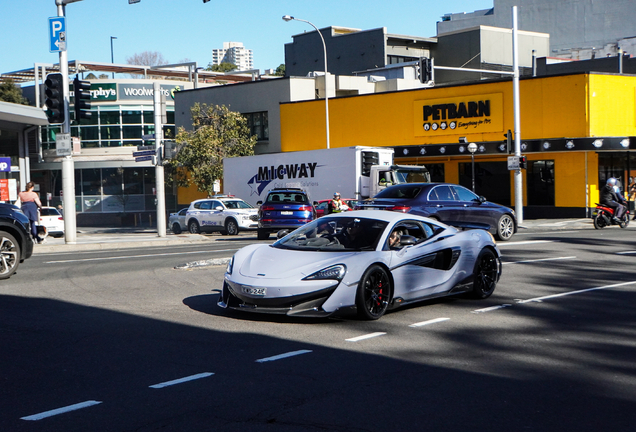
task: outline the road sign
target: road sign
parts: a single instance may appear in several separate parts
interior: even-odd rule
[[[520,169],[519,162],[519,157],[517,156],[509,156],[508,159],[508,170],[516,170]]]
[[[56,154],[59,156],[67,156],[72,154],[71,136],[69,134],[57,133],[56,136]]]
[[[11,172],[11,158],[9,157],[0,157],[0,172]]]
[[[155,146],[153,145],[138,145],[137,147],[137,151],[154,150],[155,150]]]
[[[55,16],[57,17],[49,17],[49,24],[50,48],[50,52],[55,52],[66,51],[66,36],[65,17]]]
[[[135,159],[135,162],[138,162],[149,161],[153,159],[153,156],[149,156],[151,155],[147,156],[137,157]]]
[[[156,151],[153,149],[154,150],[149,150],[143,151],[133,152],[133,157],[151,156],[152,156],[156,155]]]
[[[147,135],[142,135],[142,139],[145,140],[154,140],[155,138],[155,134],[145,134]]]

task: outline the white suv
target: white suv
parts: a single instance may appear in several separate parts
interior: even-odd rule
[[[258,210],[246,202],[241,199],[226,195],[216,195],[210,198],[193,201],[187,211],[185,219],[189,232],[195,234],[203,232],[208,232],[219,231],[224,235],[237,235],[239,231],[256,229],[258,226]]]

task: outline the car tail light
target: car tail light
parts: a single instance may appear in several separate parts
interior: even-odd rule
[[[64,220],[63,217],[59,217],[58,220]]]
[[[312,211],[312,207],[310,206],[302,206],[297,210],[302,211]]]
[[[275,210],[275,207],[273,206],[261,206],[260,210],[261,209],[263,211],[270,211]]]
[[[274,220],[272,219],[261,219],[261,222],[271,222]]]
[[[412,208],[409,206],[395,206],[391,207],[388,207],[387,210],[400,212],[405,213],[406,213]]]

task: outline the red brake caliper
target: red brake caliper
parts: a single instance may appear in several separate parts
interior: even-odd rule
[[[378,284],[379,290],[379,294],[377,298],[376,302],[379,307],[380,304],[380,300],[379,302],[380,297],[382,294],[382,283],[381,280]]]

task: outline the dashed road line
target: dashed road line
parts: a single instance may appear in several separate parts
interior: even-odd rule
[[[363,340],[372,338],[384,335],[387,333],[385,332],[374,332],[376,333],[372,333],[352,338],[346,339],[346,341],[351,342],[357,342]]]
[[[601,290],[630,285],[636,284],[636,281],[632,281],[630,282],[626,282],[597,287],[580,290],[556,294],[533,298],[525,300],[520,300],[516,303],[521,304],[532,302],[541,302],[544,300],[583,293],[597,290]]]
[[[493,306],[476,310],[475,310],[470,313],[483,313],[501,309],[506,308],[512,306],[511,304],[503,304],[501,305]]]
[[[435,318],[437,319],[433,319],[421,322],[415,323],[408,326],[410,327],[420,327],[445,321],[450,320],[450,318]]]
[[[551,243],[555,241],[549,240],[531,240],[529,241],[507,242],[497,242],[497,247],[508,246],[526,245],[533,244]]]
[[[625,251],[621,252],[617,252],[618,255],[625,255],[636,254],[636,251]]]
[[[256,360],[255,362],[260,363],[274,361],[286,358],[303,354],[310,353],[313,351],[311,350],[297,350],[299,351],[295,351],[282,354],[274,356]]]
[[[137,255],[117,256],[96,258],[92,258],[78,259],[68,260],[52,261],[44,262],[45,264],[68,263],[91,261],[95,261],[123,259],[137,258],[154,257],[163,256],[178,255],[197,254],[204,253],[231,252],[238,250],[236,249],[223,249],[225,250],[203,251],[177,252],[168,253],[150,254]]]
[[[20,418],[23,420],[32,421],[37,421],[49,417],[85,408],[103,403],[100,401],[91,400],[80,403],[56,409],[47,411],[41,413],[28,416]]]
[[[567,257],[562,257],[546,258],[540,259],[526,260],[510,262],[505,262],[501,263],[504,265],[509,264],[517,264],[530,263],[547,261],[562,260],[576,259],[578,257],[574,256],[569,256]]]
[[[157,389],[162,388],[195,380],[208,377],[214,375],[214,373],[209,372],[205,372],[181,378],[165,382],[149,386],[151,388]]]

